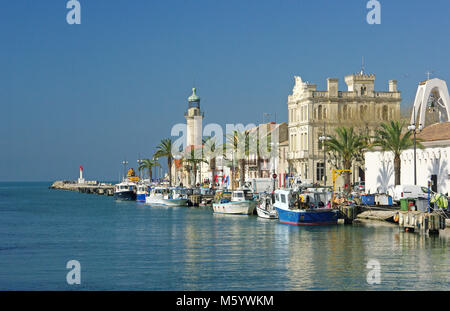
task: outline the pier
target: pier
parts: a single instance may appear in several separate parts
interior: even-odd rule
[[[109,183],[100,183],[93,181],[88,181],[85,183],[80,184],[73,181],[56,181],[48,188],[53,189],[73,191],[77,191],[81,193],[85,193],[102,195],[113,196],[114,194],[114,185]]]

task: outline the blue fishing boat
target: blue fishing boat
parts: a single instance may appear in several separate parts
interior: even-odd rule
[[[146,200],[146,196],[149,194],[150,190],[150,184],[144,181],[137,183],[136,197],[136,201],[139,202],[145,202]]]
[[[317,193],[301,193],[292,189],[284,190],[275,190],[275,201],[274,205],[277,211],[280,222],[295,225],[332,225],[337,224],[338,215],[336,211],[330,208],[321,208],[324,204],[317,200]]]

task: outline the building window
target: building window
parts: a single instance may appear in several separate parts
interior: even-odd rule
[[[322,118],[322,105],[319,105],[318,108],[318,120],[321,120]]]
[[[385,106],[383,106],[382,111],[382,119],[383,121],[387,121],[388,119],[388,108],[385,104]]]
[[[345,105],[343,106],[342,119],[346,120],[344,119],[347,119],[347,105]]]
[[[323,181],[324,177],[324,163],[319,162],[318,164],[317,162],[316,174],[318,182],[319,181]]]

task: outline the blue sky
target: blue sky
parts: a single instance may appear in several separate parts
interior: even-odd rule
[[[204,123],[259,123],[263,113],[277,113],[277,121],[287,121],[287,97],[292,90],[295,74],[318,85],[318,89],[326,89],[326,77],[339,77],[339,89],[345,90],[344,75],[360,70],[362,55],[365,59],[366,71],[376,74],[376,90],[387,90],[389,79],[396,79],[403,96],[403,105],[413,102],[417,83],[425,78],[425,71],[435,71],[434,76],[450,81],[450,25],[448,0],[413,1],[381,0],[381,25],[366,24],[366,0],[266,1],[235,0],[215,1],[81,0],[81,25],[67,25],[66,20],[66,0],[32,1],[28,0],[2,1],[0,5],[0,102],[2,107],[0,117],[0,181],[41,181],[77,178],[79,164],[84,165],[87,179],[116,180],[122,169],[120,163],[125,157],[134,164],[138,156],[150,157],[161,138],[169,136],[172,125],[183,122],[191,89],[195,84],[202,99],[201,105],[205,113]]]

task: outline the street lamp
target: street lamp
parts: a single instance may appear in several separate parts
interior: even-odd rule
[[[273,182],[273,191],[275,191],[276,185],[276,176],[277,178],[276,170],[275,165],[276,167],[276,159],[274,155],[275,154],[277,154],[278,153],[273,151],[278,148],[279,143],[277,142],[271,142],[270,144],[271,148],[271,152],[273,165],[272,164],[273,170],[273,176],[272,174]]]
[[[322,143],[323,153],[323,166],[324,172],[323,176],[324,182],[324,187],[326,184],[326,178],[327,180],[326,171],[326,153],[324,141],[331,139],[329,138],[331,137],[325,136],[324,135],[319,137],[319,141],[323,142]]]
[[[143,160],[139,158],[137,161],[138,165],[139,174],[139,178],[141,178],[141,170],[139,168],[143,162]]]
[[[126,174],[128,161],[124,160],[125,161],[122,161],[123,166],[124,164],[124,178],[123,176],[124,180],[126,178]]]
[[[326,182],[327,178],[326,173],[326,156],[325,141],[330,139],[331,138],[325,135],[326,131],[325,124],[326,124],[324,121],[323,134],[323,135],[319,137],[319,141],[322,143],[323,151],[323,157],[324,155],[323,164],[323,169],[324,175],[323,173],[324,182],[324,186],[326,186]]]
[[[408,130],[413,131],[414,139],[414,185],[417,185],[417,181],[416,164],[416,136],[417,130],[416,125],[416,121],[415,106],[414,108],[414,113],[413,111],[414,117],[414,123],[408,126]],[[421,131],[423,127],[421,123],[420,125],[419,123],[418,130]]]

